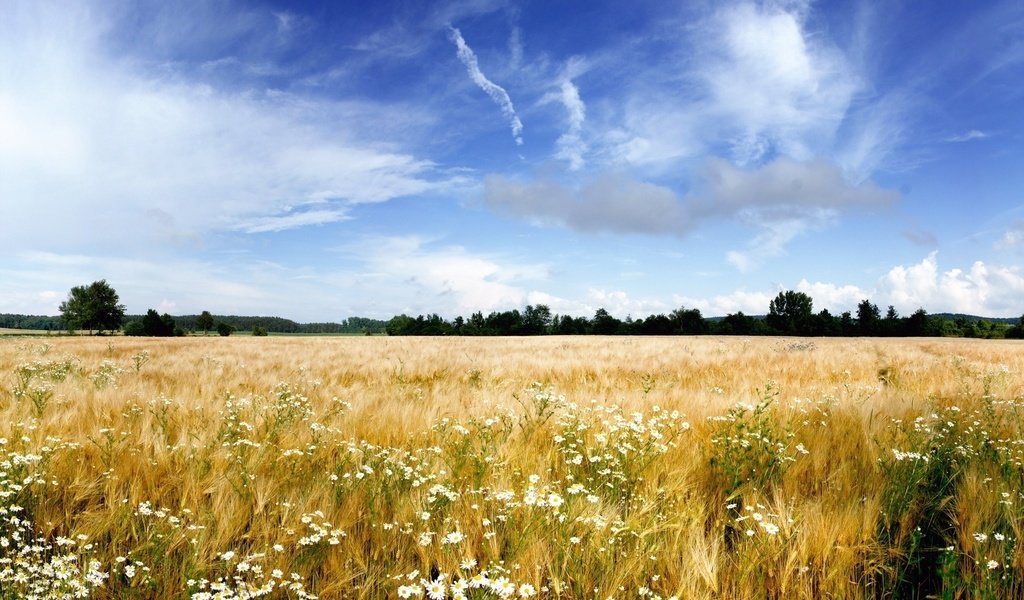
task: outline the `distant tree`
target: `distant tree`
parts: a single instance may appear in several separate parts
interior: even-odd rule
[[[514,335],[521,331],[523,322],[521,313],[518,310],[514,309],[510,311],[492,312],[486,317],[485,324],[485,328],[487,335],[498,335],[503,336]]]
[[[176,326],[172,317],[167,313],[160,315],[153,309],[149,309],[142,320],[143,335],[157,337],[167,337],[174,336],[176,331]]]
[[[554,318],[552,325],[552,333],[558,335],[583,335],[587,333],[590,325],[588,321],[585,317],[581,317],[575,318],[569,315]]]
[[[686,309],[682,307],[673,311],[669,317],[674,325],[675,333],[686,335],[699,335],[708,333],[709,329],[708,323],[704,320],[699,309]]]
[[[675,325],[670,317],[660,314],[655,315],[651,315],[645,319],[636,321],[633,325],[632,332],[641,335],[670,335],[677,333]]]
[[[840,320],[835,317],[826,309],[822,309],[812,320],[812,325],[810,335],[835,337],[841,335],[842,332]]]
[[[387,322],[385,329],[386,334],[390,336],[395,336],[412,335],[415,323],[415,319],[405,314],[395,316]]]
[[[904,328],[904,334],[910,336],[926,336],[936,334],[931,329],[930,320],[926,312],[923,308],[919,308],[907,318]]]
[[[858,305],[857,310],[857,317],[859,333],[864,336],[872,336],[879,334],[879,323],[881,319],[878,307],[867,299],[863,299]]]
[[[893,305],[889,305],[885,316],[880,325],[880,334],[887,336],[896,336],[902,333],[903,323]]]
[[[1022,315],[1016,325],[1010,327],[1005,333],[1005,338],[1020,339],[1024,338],[1024,315]]]
[[[124,327],[123,331],[126,336],[144,336],[145,334],[143,323],[139,321],[129,321]]]
[[[522,321],[519,333],[526,335],[538,335],[546,333],[552,322],[552,314],[549,307],[543,304],[539,304],[535,306],[527,305],[522,316]]]
[[[226,337],[231,335],[235,328],[228,324],[223,322],[219,322],[216,327],[216,330],[220,336]]]
[[[753,317],[746,315],[741,311],[735,313],[726,315],[717,325],[717,333],[721,335],[750,335],[757,334],[757,322]]]
[[[119,303],[119,297],[115,290],[104,280],[99,280],[87,286],[76,286],[71,289],[67,300],[61,303],[59,309],[63,318],[69,329],[77,328],[81,329],[96,330],[99,334],[106,330],[114,330],[119,328],[125,317],[125,307]]]
[[[268,336],[268,331],[262,327],[258,326],[254,326],[252,330],[252,335],[260,337],[264,336]]]
[[[845,311],[840,315],[839,322],[839,326],[841,335],[846,336],[852,336],[856,334],[856,327],[850,311]]]
[[[203,331],[205,336],[214,326],[214,321],[213,317],[209,311],[204,310],[195,320],[195,327]]]
[[[618,333],[622,322],[612,316],[603,308],[599,308],[596,312],[591,324],[592,333],[596,335],[613,335]]]
[[[768,326],[780,333],[795,335],[805,335],[809,333],[811,327],[812,307],[813,303],[811,297],[804,293],[790,290],[785,292],[780,292],[777,297],[769,303],[769,312],[766,318]]]

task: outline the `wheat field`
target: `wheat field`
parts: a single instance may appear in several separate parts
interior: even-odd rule
[[[1024,598],[1024,552],[1017,543],[1024,528],[1024,343],[998,340],[882,339],[546,337],[536,338],[131,338],[0,338],[0,598],[530,598]]]

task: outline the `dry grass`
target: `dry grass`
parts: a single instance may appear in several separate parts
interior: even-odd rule
[[[397,592],[420,594],[441,575],[449,598],[457,580],[484,573],[494,582],[505,576],[515,595],[536,592],[539,597],[757,598],[1024,597],[1024,553],[1016,544],[1024,524],[1024,439],[1018,412],[1024,404],[1024,345],[1013,341],[750,338],[203,338],[156,339],[115,338],[0,339],[0,598],[61,597],[52,590],[77,584],[97,598],[257,597],[393,597]],[[494,586],[469,588],[468,597],[498,597]]]

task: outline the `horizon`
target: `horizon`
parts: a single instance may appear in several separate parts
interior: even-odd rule
[[[0,16],[0,313],[54,316],[71,287],[105,278],[131,313],[271,315],[303,323],[437,313],[445,318],[544,304],[556,314],[591,317],[599,307],[620,319],[695,307],[704,315],[763,314],[779,291],[799,290],[836,315],[866,299],[907,316],[915,310],[1014,319],[1024,313],[1024,169],[1024,4],[1012,1],[894,6],[868,2],[735,2],[665,6],[658,2],[537,4],[479,0],[411,6],[392,2],[350,7],[323,2],[194,2],[186,10],[156,2],[14,2]]]

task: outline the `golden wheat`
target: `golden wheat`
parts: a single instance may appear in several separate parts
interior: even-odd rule
[[[671,337],[667,338],[147,338],[0,338],[0,599],[77,594],[100,598],[394,597],[727,598],[910,597],[941,593],[949,597],[1023,597],[1024,552],[1016,545],[1024,526],[1024,438],[1017,412],[1024,406],[1024,345],[1010,341]]]

